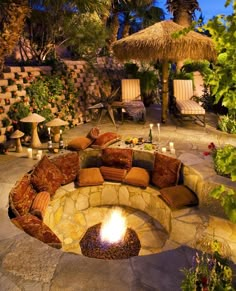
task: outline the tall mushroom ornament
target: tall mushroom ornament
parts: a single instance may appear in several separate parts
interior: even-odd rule
[[[192,31],[176,36],[177,33],[183,31],[184,27],[177,24],[170,20],[159,22],[149,27],[120,40],[114,42],[112,47],[114,54],[119,61],[138,60],[148,62],[158,61],[162,62],[162,122],[166,122],[167,117],[168,95],[168,70],[169,62],[177,62],[186,59],[197,60],[201,60],[205,59],[213,62],[216,58],[216,50],[213,41],[208,37],[199,33]]]
[[[37,127],[38,123],[39,123],[45,120],[45,118],[44,117],[39,115],[35,113],[28,115],[27,117],[23,118],[19,121],[24,122],[32,123],[31,141],[31,147],[33,148],[37,148],[41,147],[41,143],[38,135],[38,131]]]
[[[53,138],[54,142],[58,142],[60,137],[60,128],[61,126],[65,126],[68,125],[68,122],[63,120],[59,118],[54,118],[54,119],[46,123],[46,126],[49,128],[53,127]]]

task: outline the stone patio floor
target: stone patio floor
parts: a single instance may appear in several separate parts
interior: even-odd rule
[[[155,290],[166,291],[179,291],[183,275],[180,269],[191,266],[192,257],[195,253],[194,247],[197,237],[203,228],[209,234],[215,233],[220,238],[229,240],[232,253],[232,258],[236,263],[236,227],[229,226],[226,221],[200,212],[198,208],[190,208],[172,212],[172,228],[169,236],[162,248],[162,252],[154,254],[140,256],[125,260],[108,261],[93,259],[72,253],[54,249],[29,236],[15,227],[9,220],[7,212],[9,191],[20,177],[29,170],[37,161],[26,157],[26,147],[22,153],[9,152],[9,154],[0,156],[0,291],[9,290],[13,291],[26,290],[33,291],[62,290],[70,291],[83,290],[113,290],[150,291]],[[210,163],[210,157],[204,157],[203,152],[208,150],[207,145],[213,141],[218,147],[228,143],[236,145],[236,138],[215,130],[216,115],[209,113],[206,119],[207,126],[204,128],[192,122],[181,123],[171,116],[167,123],[161,126],[161,145],[166,146],[171,140],[175,144],[176,156],[189,165]],[[102,132],[115,131],[122,135],[123,140],[129,136],[140,136],[148,139],[149,124],[154,123],[153,133],[154,143],[157,138],[156,123],[160,121],[160,108],[155,106],[148,109],[147,121],[144,125],[128,121],[115,127],[108,119],[104,119],[98,126]],[[64,133],[64,138],[67,142],[74,137],[80,135],[86,135],[95,123],[91,122],[79,126]],[[205,167],[203,176],[208,175]],[[67,187],[65,191],[72,191]],[[235,264],[233,267],[236,274]]]

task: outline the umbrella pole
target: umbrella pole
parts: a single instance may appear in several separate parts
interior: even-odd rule
[[[162,123],[165,123],[167,119],[168,100],[168,68],[168,61],[164,61],[162,65],[162,114],[161,119]]]

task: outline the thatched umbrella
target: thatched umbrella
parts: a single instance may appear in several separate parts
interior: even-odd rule
[[[176,36],[176,32],[183,31],[184,27],[177,24],[170,20],[159,22],[149,27],[113,43],[113,51],[115,55],[120,61],[137,60],[149,62],[154,61],[162,61],[162,78],[163,76],[162,85],[162,121],[165,122],[167,115],[168,91],[168,62],[170,61],[175,62],[180,61],[185,59],[198,60],[206,59],[212,62],[216,57],[216,52],[213,41],[208,37],[193,31],[181,34],[180,36]]]

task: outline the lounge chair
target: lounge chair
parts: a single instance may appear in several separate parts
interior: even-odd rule
[[[114,102],[112,107],[121,108],[122,120],[123,122],[124,114],[127,114],[135,120],[141,120],[145,122],[146,120],[146,110],[143,102],[141,97],[140,80],[138,79],[122,79],[121,84],[121,101],[119,102]]]
[[[196,101],[192,100],[193,95],[193,84],[192,80],[174,80],[173,83],[174,102],[178,113],[179,113],[181,118],[185,116],[187,116],[196,117],[203,125],[205,128],[205,109],[196,102]]]

